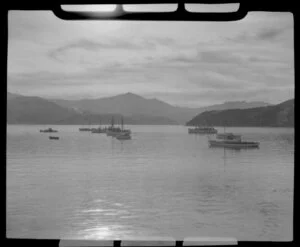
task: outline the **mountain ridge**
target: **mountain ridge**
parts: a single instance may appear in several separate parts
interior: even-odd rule
[[[220,126],[250,127],[260,126],[261,127],[294,127],[294,99],[290,99],[279,104],[275,105],[245,109],[237,109],[217,110],[207,111],[199,114],[186,123],[187,126],[207,125]]]
[[[206,110],[236,108],[249,108],[257,106],[265,106],[270,104],[263,102],[244,102],[238,106],[233,102],[202,107],[194,108],[175,106],[155,98],[147,99],[139,95],[128,92],[129,93],[121,94],[115,96],[102,98],[92,99],[70,100],[63,100],[57,99],[52,101],[62,106],[80,110],[85,110],[93,113],[104,114],[102,113],[121,114],[128,116],[139,114],[153,116],[164,116],[177,122],[180,124],[185,124],[187,120]]]

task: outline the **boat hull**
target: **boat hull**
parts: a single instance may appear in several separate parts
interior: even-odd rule
[[[195,130],[189,129],[188,132],[190,134],[216,134],[217,132],[217,130],[213,131],[209,131]]]
[[[121,140],[130,140],[131,138],[131,136],[127,136],[120,135],[116,136],[116,139]]]
[[[104,130],[91,130],[91,133],[95,133],[102,134],[107,132]]]
[[[49,136],[49,139],[58,140],[59,140],[59,137]]]
[[[89,128],[79,128],[79,131],[91,131],[91,129]]]
[[[220,147],[237,148],[257,148],[259,147],[259,143],[257,142],[231,142],[221,141],[209,140],[209,142],[210,146],[215,147]]]
[[[108,131],[106,132],[107,136],[117,137],[115,136],[121,135],[126,133],[129,134],[132,132],[128,131],[116,131],[118,132],[112,131]]]

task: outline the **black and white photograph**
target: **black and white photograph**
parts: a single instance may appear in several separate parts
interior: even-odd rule
[[[295,89],[294,66],[294,20],[291,12],[250,12],[241,20],[225,22],[197,21],[69,20],[60,19],[51,11],[41,10],[35,11],[11,10],[8,15],[6,181],[6,238],[39,239],[66,239],[77,240],[156,239],[169,238],[180,240],[187,238],[231,238],[241,241],[293,241],[294,168],[294,101]]]

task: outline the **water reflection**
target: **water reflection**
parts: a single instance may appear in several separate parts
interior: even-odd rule
[[[84,239],[93,240],[121,240],[122,236],[124,236],[130,234],[130,231],[124,229],[124,227],[120,225],[110,225],[104,224],[106,225],[99,225],[95,227],[86,229],[79,231],[78,235],[82,236]]]
[[[248,133],[247,139],[257,140],[262,144],[259,150],[208,147],[205,136],[195,136],[187,135],[185,129],[166,127],[136,127],[139,134],[132,141],[120,142],[114,138],[84,134],[79,132],[72,126],[59,127],[69,131],[60,132],[66,136],[55,146],[36,132],[36,127],[26,126],[19,131],[17,126],[9,127],[7,145],[7,183],[8,201],[7,205],[8,227],[8,237],[18,237],[26,235],[27,237],[52,236],[54,229],[64,237],[68,236],[85,239],[112,239],[128,237],[160,235],[166,236],[180,233],[185,236],[198,233],[201,235],[214,232],[219,235],[226,234],[244,240],[274,240],[291,235],[293,183],[293,134],[272,132],[268,129],[243,130]],[[45,215],[56,215],[55,220],[46,218]],[[38,226],[30,222],[35,218]],[[30,130],[31,135],[22,134]]]

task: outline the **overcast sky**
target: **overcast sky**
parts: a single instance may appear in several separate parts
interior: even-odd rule
[[[10,11],[9,17],[8,74],[8,92],[51,98],[77,99],[106,97],[129,92],[135,93],[147,98],[157,98],[173,105],[195,107],[237,100],[254,101],[263,101],[271,103],[278,103],[294,97],[293,15],[289,13],[272,13],[256,12],[250,13],[241,21],[224,23],[214,22],[150,22],[118,21],[66,21],[58,19],[52,12],[32,11]]]

